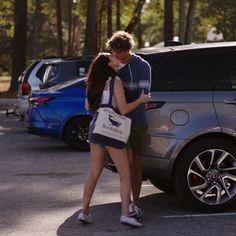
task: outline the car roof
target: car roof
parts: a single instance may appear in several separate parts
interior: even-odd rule
[[[76,57],[78,58],[69,58],[61,60],[49,61],[48,60],[45,64],[51,65],[54,64],[54,65],[59,64],[70,64],[83,62],[88,63],[90,64],[92,61],[91,59],[85,58],[80,58]]]
[[[208,49],[219,48],[223,48],[230,47],[228,48],[235,47],[236,50],[236,42],[219,42],[215,43],[206,43],[196,44],[192,44],[177,46],[158,47],[152,47],[142,48],[135,51],[135,53],[139,54],[140,55],[147,55],[161,53],[169,52],[174,51],[187,51],[191,50]]]

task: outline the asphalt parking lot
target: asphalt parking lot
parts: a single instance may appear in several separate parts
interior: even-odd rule
[[[119,185],[119,180],[117,175],[108,171],[104,170],[96,189],[92,203],[91,212],[94,218],[94,223],[88,226],[82,225],[76,220],[81,205],[82,191],[89,164],[89,153],[72,151],[61,141],[29,134],[26,130],[22,121],[19,121],[18,117],[12,115],[6,116],[6,109],[11,108],[16,100],[0,99],[0,215],[0,235],[6,236],[50,236],[54,235],[63,236],[88,235],[191,235],[236,235],[236,206],[228,211],[216,214],[204,214],[186,206],[178,200],[176,196],[163,193],[154,187],[147,181],[143,182],[140,205],[144,212],[143,225],[142,229],[132,229],[119,223],[120,210]]]

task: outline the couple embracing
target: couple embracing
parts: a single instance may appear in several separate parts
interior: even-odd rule
[[[78,220],[83,223],[92,223],[93,219],[89,210],[90,202],[100,175],[103,170],[106,152],[108,153],[116,166],[120,179],[121,212],[120,223],[128,225],[132,227],[141,227],[142,210],[138,206],[138,202],[142,183],[141,160],[139,154],[146,140],[147,121],[145,114],[145,105],[149,100],[150,96],[151,72],[150,65],[140,57],[131,52],[134,45],[133,37],[129,33],[122,31],[118,31],[107,41],[106,46],[110,53],[99,53],[92,63],[88,74],[87,89],[86,110],[98,111],[99,107],[111,101],[113,107],[117,109],[120,114],[130,116],[132,123],[129,139],[125,147],[119,148],[97,140],[93,134],[96,125],[97,115],[97,111],[93,119],[90,124],[88,137],[90,145],[91,159],[89,174],[85,183],[83,197],[83,204],[81,212],[79,213]]]

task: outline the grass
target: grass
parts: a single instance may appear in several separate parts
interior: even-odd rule
[[[9,82],[11,80],[11,76],[3,75],[1,76],[0,77],[0,82]]]
[[[16,98],[17,96],[17,91],[12,92],[8,92],[9,86],[10,88],[11,76],[7,75],[1,75],[0,78],[0,98]]]
[[[9,88],[10,84],[11,77],[6,75],[1,75],[0,78],[0,98],[5,98],[14,97],[14,95],[12,94],[10,94],[7,92]]]

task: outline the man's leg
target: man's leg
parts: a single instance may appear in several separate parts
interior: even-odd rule
[[[130,168],[131,176],[131,182],[132,196],[132,200],[135,205],[139,204],[138,203],[141,190],[142,180],[141,162],[141,157],[134,153],[132,149],[128,149],[128,155]]]

